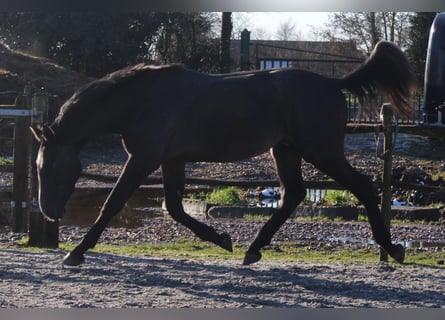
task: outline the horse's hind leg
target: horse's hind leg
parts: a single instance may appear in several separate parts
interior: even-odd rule
[[[165,201],[167,209],[173,219],[189,228],[193,232],[200,238],[205,241],[209,241],[231,252],[232,252],[232,242],[230,237],[227,233],[219,234],[211,227],[194,219],[185,212],[182,203],[183,191],[184,193],[185,164],[181,162],[171,162],[169,163],[165,163],[161,165],[162,170],[165,195]]]
[[[81,264],[84,260],[83,254],[89,249],[94,247],[103,231],[113,216],[119,212],[123,207],[133,193],[139,186],[142,181],[146,176],[157,168],[160,164],[147,165],[147,160],[143,157],[130,156],[119,179],[103,205],[99,216],[91,228],[81,241],[64,259],[63,264],[72,266]]]
[[[404,249],[402,245],[393,245],[391,241],[390,231],[386,228],[378,206],[378,202],[376,194],[371,181],[368,177],[356,171],[349,163],[346,159],[343,154],[331,154],[322,156],[319,152],[315,152],[305,159],[313,164],[325,173],[352,192],[365,207],[367,211],[369,220],[375,241],[397,261],[403,264],[404,256]]]
[[[245,265],[251,264],[261,259],[260,249],[269,244],[273,236],[289,217],[297,206],[306,197],[306,190],[304,186],[301,171],[301,157],[297,151],[291,147],[283,145],[273,147],[272,152],[281,186],[281,207],[278,209],[261,229],[249,248],[245,256],[243,263]]]

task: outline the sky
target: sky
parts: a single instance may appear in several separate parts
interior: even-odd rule
[[[289,22],[295,25],[295,29],[299,35],[298,40],[321,40],[311,33],[313,29],[323,27],[328,21],[329,12],[233,12],[233,20],[234,26],[242,29],[247,28],[251,33],[251,39],[259,38],[272,40],[275,39],[275,35],[281,23]]]

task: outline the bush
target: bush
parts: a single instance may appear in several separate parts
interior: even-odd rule
[[[228,187],[226,188],[219,188],[214,190],[206,196],[206,201],[210,203],[213,203],[223,205],[236,205],[243,204],[246,202],[241,199],[240,194],[237,188],[233,187]]]
[[[347,206],[358,205],[359,203],[358,199],[351,193],[349,191],[343,190],[328,190],[325,196],[321,199],[321,203],[325,204],[326,205],[332,205]]]

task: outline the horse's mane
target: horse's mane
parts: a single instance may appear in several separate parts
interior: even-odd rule
[[[138,74],[160,70],[178,70],[184,68],[182,64],[156,65],[149,65],[142,63],[130,66],[129,66],[113,72],[107,75],[102,78],[95,80],[91,83],[98,82],[96,83],[103,82],[109,82],[113,84],[119,83],[131,78]]]
[[[118,70],[108,74],[101,78],[92,81],[79,89],[74,95],[78,95],[87,90],[94,87],[106,87],[123,83],[134,78],[135,76],[148,73],[159,70],[179,70],[185,68],[180,64],[173,64],[157,66],[158,65],[149,65],[142,63],[130,66]]]
[[[165,70],[178,71],[184,69],[184,66],[180,64],[174,64],[157,66],[141,63],[135,65],[129,66],[110,73],[101,78],[92,81],[79,88],[62,106],[56,120],[60,120],[68,111],[74,105],[80,101],[85,101],[91,98],[100,99],[102,95],[105,95],[119,86],[123,86],[128,82],[140,76],[149,76],[150,74],[160,70]]]

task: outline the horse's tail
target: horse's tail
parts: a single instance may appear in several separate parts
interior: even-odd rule
[[[351,73],[339,80],[342,88],[347,89],[358,96],[362,111],[373,112],[371,107],[377,96],[379,89],[383,92],[394,110],[402,116],[406,117],[414,112],[412,98],[412,92],[415,87],[415,77],[407,58],[403,52],[398,47],[392,43],[387,41],[380,41],[375,47],[368,59],[364,63]]]

